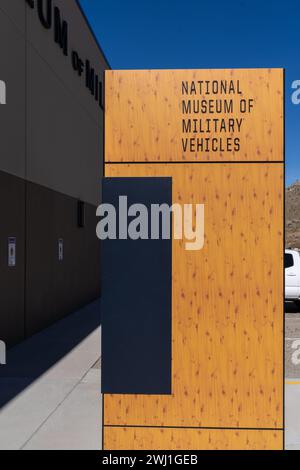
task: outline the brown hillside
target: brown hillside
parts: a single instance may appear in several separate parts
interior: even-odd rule
[[[300,181],[297,181],[286,189],[286,248],[296,248],[300,249]]]

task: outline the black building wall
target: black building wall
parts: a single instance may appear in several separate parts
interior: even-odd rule
[[[25,181],[19,178],[0,171],[0,214],[1,219],[0,226],[0,338],[8,344],[12,344],[20,341],[24,338],[25,328]],[[18,242],[17,249],[17,266],[13,268],[8,267],[8,237],[17,237]]]
[[[78,200],[33,183],[27,183],[27,211],[26,218],[27,222],[26,235],[26,296],[25,329],[26,335],[32,335],[41,329],[100,296],[100,243],[95,234],[96,220],[96,207],[90,204],[85,203],[85,227],[78,227]],[[58,250],[58,242],[61,238],[63,242],[63,261],[59,261]]]
[[[47,29],[43,26],[38,15],[36,1],[33,10],[25,0],[0,0],[0,80],[5,80],[7,87],[7,104],[0,106],[0,266],[0,338],[10,346],[46,327],[100,295],[100,244],[96,237],[96,208],[100,202],[103,162],[103,110],[86,85],[84,71],[81,77],[72,67],[72,52],[76,51],[83,61],[87,60],[102,81],[104,71],[109,66],[86,22],[76,0],[52,0],[52,8],[59,7],[61,19],[68,22],[68,53],[67,57],[55,41],[54,28]],[[8,267],[8,237],[17,237],[17,263],[15,267]],[[77,221],[78,200],[84,201],[85,210],[85,226],[80,228]],[[64,260],[58,261],[58,239],[64,240]]]

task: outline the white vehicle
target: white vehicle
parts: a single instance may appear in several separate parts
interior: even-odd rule
[[[292,250],[285,250],[285,258],[284,262],[285,268],[285,299],[294,301],[300,305],[300,255],[298,251]]]

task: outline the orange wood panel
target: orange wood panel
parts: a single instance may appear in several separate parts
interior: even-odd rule
[[[172,311],[173,325],[172,396],[105,395],[105,425],[185,426],[204,427],[282,428],[283,424],[283,221],[283,164],[249,164],[245,163],[203,164],[172,164],[106,165],[106,175],[110,177],[142,176],[173,176],[173,202],[205,204],[205,247],[199,251],[185,251],[184,240],[173,240],[173,273]],[[184,436],[187,431],[183,430],[180,435]],[[229,445],[235,445],[235,439]],[[264,436],[275,436],[271,433]]]
[[[104,440],[105,448],[109,450],[137,450],[141,449],[154,450],[260,450],[283,450],[283,432],[277,431],[251,430],[212,430],[156,428],[114,428],[106,427],[105,430]]]
[[[229,69],[227,70],[166,70],[106,71],[105,76],[106,83],[105,130],[106,147],[105,156],[106,162],[113,161],[270,161],[283,161],[283,69]],[[234,139],[239,139],[238,146]],[[187,148],[182,144],[188,142]]]

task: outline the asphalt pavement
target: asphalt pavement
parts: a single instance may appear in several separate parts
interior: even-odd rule
[[[291,450],[300,450],[300,316],[299,307],[292,302],[286,302],[286,311],[285,348],[285,392],[285,425],[286,431],[285,435],[286,449]]]

